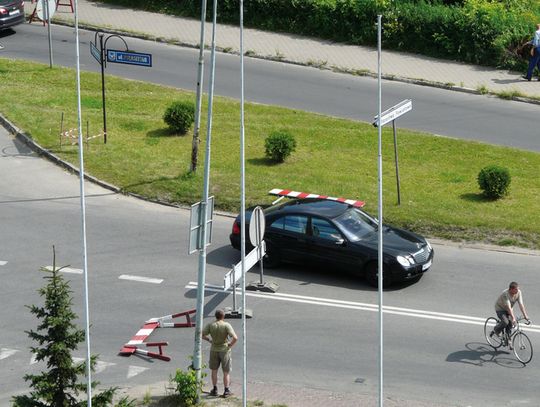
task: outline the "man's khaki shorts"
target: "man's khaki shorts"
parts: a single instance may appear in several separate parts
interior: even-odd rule
[[[231,369],[231,353],[230,349],[226,351],[210,351],[209,366],[210,370],[217,370],[221,364],[223,372],[229,372]]]

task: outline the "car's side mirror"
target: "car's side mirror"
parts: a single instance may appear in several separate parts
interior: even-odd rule
[[[334,234],[333,234],[330,236],[336,240],[334,241],[335,245],[341,246],[344,245],[345,241],[341,236]]]

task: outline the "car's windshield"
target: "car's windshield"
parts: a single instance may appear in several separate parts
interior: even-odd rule
[[[340,227],[340,228],[349,240],[354,241],[361,240],[364,236],[377,230],[377,221],[366,213],[356,208],[350,208],[334,220]]]

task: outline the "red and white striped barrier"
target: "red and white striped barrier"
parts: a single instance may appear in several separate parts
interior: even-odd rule
[[[127,356],[130,354],[140,354],[144,356],[160,359],[166,361],[170,361],[171,358],[163,354],[162,347],[168,345],[168,342],[153,342],[151,343],[145,343],[146,346],[158,346],[159,350],[159,353],[151,352],[146,350],[140,349],[134,345],[125,345],[120,353],[121,354]]]
[[[131,339],[130,341],[124,344],[119,353],[121,356],[129,356],[135,353],[167,361],[171,361],[168,356],[163,355],[162,346],[167,346],[168,342],[144,342],[157,328],[195,327],[195,324],[190,316],[197,311],[193,309],[190,310],[157,318],[152,318],[144,323],[144,324]],[[159,346],[159,354],[138,348],[142,345],[149,346]],[[178,323],[172,322],[172,319],[183,316],[186,318],[186,322]]]
[[[345,203],[355,207],[363,207],[366,203],[362,201],[349,199],[329,196],[310,193],[300,192],[290,190],[282,189],[272,189],[269,193],[270,195],[274,195],[282,197],[287,197],[291,198],[304,199],[312,198],[325,199]]]

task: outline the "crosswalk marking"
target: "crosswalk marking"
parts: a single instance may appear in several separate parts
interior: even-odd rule
[[[143,367],[130,365],[128,369],[128,372],[126,378],[131,378],[149,369],[145,367]]]
[[[13,355],[19,351],[15,349],[3,348],[1,348],[0,351],[0,360],[7,358]]]
[[[9,262],[7,261],[0,260],[0,266],[3,266],[7,264]]]
[[[121,275],[118,277],[119,279],[128,280],[142,282],[155,284],[159,284],[163,282],[163,279],[152,278],[136,276],[132,275]]]
[[[60,271],[64,273],[77,274],[83,274],[83,270],[81,269],[72,268],[68,267],[65,267],[60,270]],[[45,268],[50,271],[52,271],[54,267],[50,266],[46,266]]]

